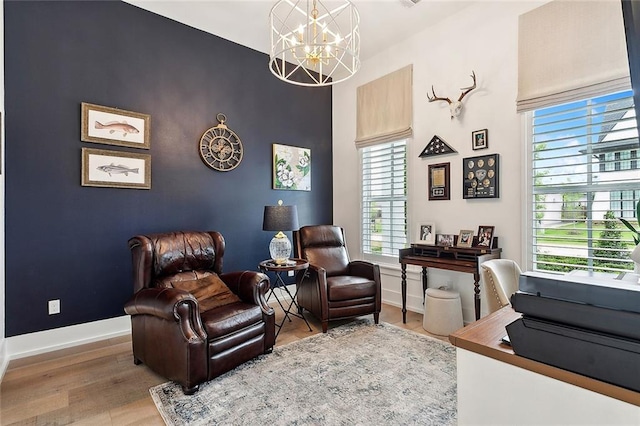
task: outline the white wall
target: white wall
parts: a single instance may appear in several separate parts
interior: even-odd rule
[[[495,233],[503,250],[502,256],[522,263],[521,223],[525,166],[522,161],[524,144],[522,118],[516,113],[518,33],[518,15],[547,2],[528,2],[481,1],[457,14],[364,62],[360,71],[352,78],[334,87],[333,99],[334,223],[344,226],[351,255],[359,253],[359,220],[360,214],[357,151],[354,146],[355,130],[356,90],[358,86],[413,63],[413,93],[414,115],[413,138],[408,147],[408,215],[410,239],[415,240],[420,221],[433,221],[436,225],[436,232],[456,234],[462,229],[477,229],[479,225],[495,225]],[[462,158],[491,153],[500,153],[500,199],[464,200],[462,196]],[[429,286],[439,286],[450,282],[461,293],[465,323],[474,320],[473,295],[473,279],[471,275],[431,269]],[[427,201],[427,165],[450,161],[451,181],[450,201]],[[434,85],[437,95],[457,99],[461,88],[471,85],[471,70],[476,74],[478,87],[464,98],[463,116],[451,120],[447,102],[428,103],[427,94]],[[401,305],[398,259],[390,258],[389,268],[383,267],[383,298],[386,303]],[[422,159],[418,157],[435,133],[459,153]],[[408,310],[422,311],[422,289],[417,270],[412,270],[408,277]],[[488,128],[488,149],[472,151],[471,131]]]

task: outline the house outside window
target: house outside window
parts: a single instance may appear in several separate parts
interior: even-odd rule
[[[361,166],[361,193],[362,213],[361,220],[362,250],[365,257],[388,256],[398,256],[398,250],[406,246],[407,238],[407,222],[406,217],[407,205],[406,140],[400,140],[366,147],[359,149]]]
[[[619,221],[619,217],[634,218],[636,214],[635,206],[640,198],[640,171],[637,159],[640,148],[632,92],[626,91],[576,102],[538,109],[526,115],[530,130],[531,188],[532,194],[529,205],[530,218],[529,261],[533,270],[565,272],[580,270],[596,272],[619,272],[634,269],[628,253],[634,247],[632,236]]]

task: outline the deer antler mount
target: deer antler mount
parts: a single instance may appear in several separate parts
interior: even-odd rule
[[[462,101],[465,96],[471,91],[476,88],[476,76],[473,70],[471,76],[473,80],[473,85],[465,88],[461,88],[462,91],[457,101],[453,101],[447,97],[438,97],[435,93],[434,88],[432,84],[432,92],[433,96],[427,95],[429,102],[440,101],[447,101],[450,109],[451,119],[460,115],[463,106]]]

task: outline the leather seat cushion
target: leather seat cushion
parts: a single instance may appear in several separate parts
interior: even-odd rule
[[[209,339],[213,339],[228,335],[244,328],[255,324],[262,321],[262,311],[259,306],[252,305],[241,302],[237,302],[218,307],[201,313],[201,319]]]
[[[355,276],[336,276],[332,277],[327,277],[328,299],[332,301],[348,300],[369,297],[375,297],[376,293],[376,286],[375,282],[366,278]]]

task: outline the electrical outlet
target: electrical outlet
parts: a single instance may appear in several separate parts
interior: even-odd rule
[[[58,314],[59,314],[61,310],[60,306],[60,302],[59,298],[54,300],[49,300],[48,303],[48,307],[49,315]]]
[[[293,277],[294,275],[294,271],[292,270],[290,271],[288,271],[288,275],[289,277]]]

